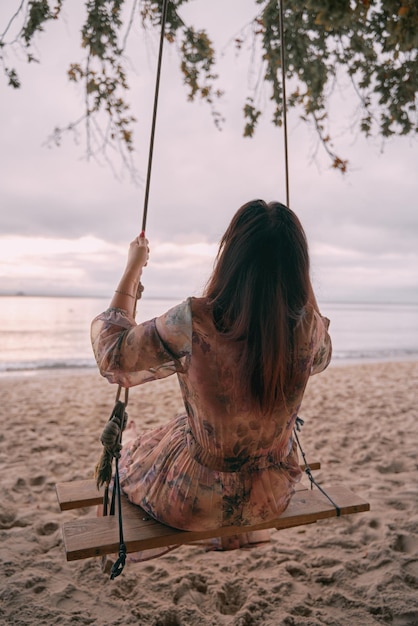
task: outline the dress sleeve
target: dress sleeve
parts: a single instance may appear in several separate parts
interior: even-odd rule
[[[313,341],[314,347],[314,355],[311,368],[311,375],[319,373],[326,369],[331,360],[332,352],[332,342],[328,330],[330,323],[329,319],[320,315],[320,314],[315,311],[314,315],[315,317],[315,321]]]
[[[190,301],[188,300],[171,309],[162,316],[139,324],[122,309],[111,308],[95,318],[91,326],[91,336],[93,351],[101,374],[112,383],[117,383],[124,387],[130,387],[154,380],[166,377],[179,371],[183,371],[187,356],[191,354],[192,323]]]

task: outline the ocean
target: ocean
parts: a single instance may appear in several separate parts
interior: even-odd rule
[[[98,314],[107,308],[109,299],[76,297],[56,297],[2,296],[0,300],[0,375],[16,372],[34,373],[41,370],[92,368],[96,367],[90,344],[90,322]],[[321,303],[321,312],[331,319],[330,331],[333,343],[333,365],[371,361],[398,360],[418,360],[418,304],[391,304]],[[175,300],[157,299],[148,299],[144,297],[138,304],[137,322],[157,316],[176,304]]]

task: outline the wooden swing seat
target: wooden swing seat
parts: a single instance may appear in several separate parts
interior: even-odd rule
[[[126,497],[122,497],[123,532],[127,552],[142,551],[153,548],[190,543],[215,537],[226,536],[263,529],[274,528],[279,530],[313,523],[319,520],[338,516],[337,512],[330,500],[317,489],[313,489],[303,484],[299,484],[286,511],[276,519],[251,526],[239,527],[223,527],[215,530],[197,531],[186,531],[172,528],[149,517],[145,511],[138,506],[131,504]],[[63,538],[67,561],[101,556],[119,552],[119,533],[118,520],[117,516],[95,517],[85,516],[63,523]],[[103,491],[98,490],[94,480],[82,480],[56,484],[56,491],[61,511],[100,505],[103,500]],[[345,515],[368,511],[370,507],[369,503],[342,486],[327,488],[327,493],[340,509],[340,515]],[[310,469],[319,469],[319,463],[311,463]]]

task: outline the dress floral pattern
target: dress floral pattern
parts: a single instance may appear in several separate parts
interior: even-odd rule
[[[138,504],[157,520],[180,529],[193,530],[208,530],[231,525],[243,527],[276,518],[286,509],[301,475],[296,448],[292,433],[309,376],[326,369],[331,357],[331,342],[328,332],[329,320],[320,316],[312,307],[307,307],[295,328],[297,383],[288,394],[286,406],[279,406],[270,416],[257,413],[249,408],[247,398],[239,392],[236,377],[236,364],[240,354],[239,342],[233,343],[215,329],[211,306],[205,298],[190,298],[158,318],[138,324],[122,309],[109,309],[92,321],[92,345],[100,372],[111,382],[130,387],[177,373],[186,411],[158,428],[144,433],[123,448],[120,464],[122,488],[132,502]]]

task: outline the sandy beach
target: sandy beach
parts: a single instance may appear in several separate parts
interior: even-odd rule
[[[113,407],[115,389],[96,373],[51,372],[0,378],[1,407],[0,458],[2,493],[0,505],[0,623],[23,626],[92,624],[97,626],[138,624],[146,626],[369,626],[388,623],[397,626],[418,626],[418,393],[418,361],[334,367],[311,379],[300,415],[306,421],[301,436],[308,459],[320,460],[323,468],[316,474],[323,486],[345,484],[370,502],[370,512],[273,533],[271,543],[232,552],[205,552],[204,547],[188,545],[158,559],[126,567],[121,577],[112,582],[102,573],[97,559],[67,563],[62,546],[61,524],[79,512],[60,513],[55,494],[55,482],[91,477],[100,451],[99,437]],[[131,390],[128,414],[140,428],[154,427],[181,409],[181,399],[175,377]],[[94,511],[84,509],[82,515],[94,515]]]

